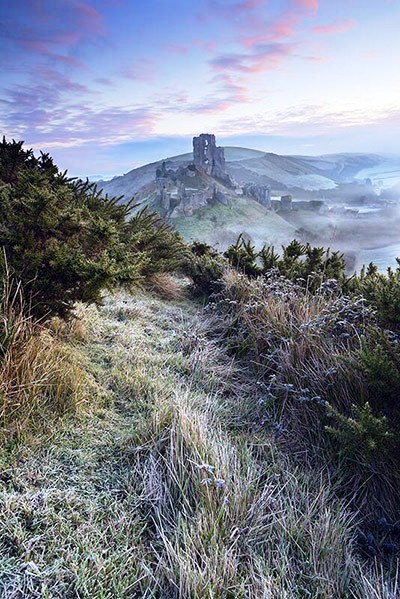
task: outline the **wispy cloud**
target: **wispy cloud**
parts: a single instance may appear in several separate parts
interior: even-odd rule
[[[303,9],[303,10],[317,12],[319,7],[319,0],[291,0],[291,4],[296,8]]]
[[[36,56],[77,66],[81,64],[74,53],[80,43],[86,41],[92,41],[105,34],[105,29],[102,15],[90,4],[74,0],[59,0],[55,2],[51,0],[16,0],[2,7],[2,20],[0,24],[0,30],[2,41],[2,49],[9,54],[26,51],[30,53],[31,61]]]
[[[123,66],[121,70],[121,75],[126,78],[136,81],[147,82],[152,82],[155,77],[155,64],[153,60],[149,59],[143,59],[137,60]]]
[[[271,17],[266,1],[249,0],[231,5],[212,4],[216,15],[232,21],[237,41],[243,51],[217,54],[209,61],[214,70],[236,72],[240,74],[248,74],[261,73],[278,67],[286,60],[294,55],[298,55],[300,43],[296,39],[297,29],[304,19],[315,13],[318,9],[318,0],[289,0],[289,4],[279,14]],[[240,14],[240,19],[234,20]]]
[[[255,133],[261,129],[275,135],[314,134],[322,134],[334,131],[364,127],[366,122],[371,126],[387,123],[395,123],[400,124],[400,110],[397,106],[391,105],[382,106],[348,107],[337,108],[328,104],[309,104],[311,105],[296,106],[280,111],[272,111],[257,115],[237,121],[226,119],[223,124],[224,128],[232,134]]]
[[[76,147],[91,143],[102,145],[113,145],[137,138],[142,139],[150,137],[154,134],[158,115],[153,111],[146,108],[134,107],[115,107],[97,108],[89,104],[75,104],[65,105],[55,110],[46,110],[42,108],[32,108],[28,112],[26,99],[21,91],[18,98],[21,102],[22,107],[20,111],[15,110],[7,122],[2,124],[6,135],[15,136],[15,131],[30,144],[39,147],[53,148],[60,147]],[[37,89],[39,99],[44,91]],[[31,121],[35,121],[35,129],[30,126]]]
[[[209,91],[204,94],[203,100],[197,104],[199,111],[205,114],[223,112],[240,103],[249,105],[253,100],[250,91],[254,86],[254,80],[256,76],[278,68],[286,61],[292,57],[308,59],[315,59],[307,53],[303,57],[301,51],[304,40],[298,39],[298,30],[304,20],[315,17],[318,6],[318,0],[286,0],[272,10],[270,3],[266,0],[245,0],[230,2],[219,0],[205,0],[205,6],[197,18],[203,30],[204,36],[208,36],[210,29],[219,23],[226,23],[230,26],[222,38],[208,44],[206,59],[213,73],[208,82]],[[194,47],[205,49],[204,39],[200,44],[175,42],[167,46],[167,50],[172,54],[182,55],[182,60],[186,60]],[[221,46],[230,47],[229,51],[220,51]],[[185,111],[185,105],[180,106]]]
[[[330,24],[314,26],[313,31],[318,34],[326,35],[339,33],[343,33],[352,29],[357,25],[357,21],[353,19],[347,19],[345,20],[337,20]]]
[[[225,72],[237,72],[245,74],[249,74],[263,72],[267,70],[275,68],[281,64],[285,59],[293,53],[294,48],[294,44],[276,43],[271,43],[267,44],[259,43],[253,47],[252,52],[233,54],[222,54],[211,60],[210,62],[214,70]]]

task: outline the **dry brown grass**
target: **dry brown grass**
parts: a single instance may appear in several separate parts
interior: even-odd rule
[[[241,419],[254,427],[272,424],[278,427],[280,443],[307,463],[332,461],[330,467],[341,480],[340,491],[367,518],[376,519],[383,513],[396,520],[398,513],[398,469],[396,465],[397,457],[385,451],[378,441],[373,459],[366,457],[366,445],[375,433],[371,425],[346,445],[333,436],[331,426],[341,426],[332,415],[331,407],[354,424],[354,406],[362,406],[368,396],[368,385],[357,360],[357,351],[362,348],[362,334],[368,334],[368,327],[373,321],[371,314],[362,302],[344,297],[335,292],[312,294],[282,278],[253,280],[228,269],[223,278],[223,288],[215,312],[220,318],[220,333],[241,359],[244,365],[251,366],[265,387],[265,400],[258,402],[240,402]]]
[[[184,294],[182,284],[176,277],[168,273],[155,273],[146,280],[145,286],[146,290],[160,298],[169,301],[181,299]]]
[[[304,389],[309,397],[322,397],[333,399],[335,407],[346,410],[352,402],[355,393],[362,394],[364,384],[361,375],[353,368],[349,357],[352,351],[361,348],[359,321],[364,318],[362,306],[343,304],[343,299],[334,295],[313,294],[298,288],[283,280],[272,283],[263,279],[252,280],[229,269],[224,276],[224,288],[223,293],[227,318],[226,325],[233,334],[238,329],[238,351],[242,342],[249,349],[252,360],[264,380],[271,380],[276,389],[284,389],[288,384],[300,392]]]
[[[44,422],[48,413],[59,416],[70,410],[75,410],[89,399],[90,394],[94,392],[95,386],[81,362],[82,357],[77,348],[72,345],[71,339],[78,340],[84,335],[84,325],[78,320],[64,327],[54,322],[54,327],[35,322],[31,319],[20,286],[7,283],[3,285],[0,312],[1,319],[0,328],[0,441],[9,441],[21,435],[27,427],[28,422],[32,426],[39,421]],[[64,339],[67,334],[69,338],[69,343]]]

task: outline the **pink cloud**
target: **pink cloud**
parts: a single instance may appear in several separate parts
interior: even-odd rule
[[[105,29],[102,15],[90,4],[73,0],[59,0],[55,3],[49,0],[32,1],[28,3],[24,0],[14,0],[13,9],[17,11],[20,16],[19,20],[7,21],[7,11],[3,17],[4,21],[0,23],[1,35],[7,45],[12,47],[16,52],[30,50],[30,59],[41,58],[47,58],[61,61],[76,66],[81,66],[78,60],[73,56],[79,44],[83,42],[91,42],[105,35]]]
[[[249,51],[249,61],[252,61],[252,52],[257,57],[261,52],[256,48],[261,45],[282,44],[288,45],[297,33],[302,21],[310,11],[314,13],[318,10],[319,0],[289,0],[289,7],[274,19],[268,20],[265,0],[245,0],[229,6],[213,2],[210,6],[215,15],[231,22],[237,31],[236,38],[245,49]],[[263,71],[262,64],[268,69],[274,64],[280,64],[282,53],[280,49],[275,53],[267,51],[268,59],[256,60],[258,66],[244,69],[250,72]],[[224,56],[215,58],[214,65],[219,61],[227,63]],[[279,56],[279,60],[272,60],[274,55]],[[244,65],[242,60],[239,65]],[[260,54],[265,55],[265,51]]]
[[[264,7],[268,0],[242,0],[233,4],[225,4],[217,0],[207,0],[207,9],[201,13],[197,15],[197,20],[201,23],[208,23],[213,17],[218,17],[228,21],[236,20],[243,17],[248,18],[257,11],[257,9]]]
[[[224,54],[214,58],[211,62],[213,69],[217,71],[227,72],[238,72],[246,74],[258,73],[275,68],[294,51],[295,47],[293,44],[275,43],[269,44],[260,44],[256,45],[251,53]]]
[[[244,0],[229,6],[216,2],[210,3],[210,9],[214,16],[227,20],[235,33],[234,41],[244,49],[234,52],[217,54],[209,61],[212,69],[220,75],[225,74],[231,77],[239,77],[241,90],[238,94],[245,101],[249,101],[248,87],[250,83],[249,79],[255,75],[277,68],[292,56],[299,56],[299,50],[303,44],[297,39],[298,32],[303,20],[316,12],[319,4],[318,0],[289,0],[285,10],[270,18],[270,11],[266,11],[267,3],[263,0]],[[235,95],[229,94],[229,102],[233,103],[237,100]],[[314,56],[304,56],[303,59],[316,60]]]
[[[146,107],[128,107],[124,108],[113,106],[102,108],[94,108],[91,103],[73,103],[63,101],[58,86],[49,84],[47,78],[43,82],[29,88],[19,86],[10,91],[7,100],[0,100],[7,109],[7,116],[4,122],[6,134],[12,136],[16,134],[26,137],[26,132],[30,132],[29,143],[40,144],[49,142],[48,146],[77,146],[96,141],[100,144],[111,144],[129,140],[135,137],[146,137],[153,133],[158,117],[157,110]],[[68,86],[69,82],[60,82],[59,86]],[[74,90],[79,91],[72,83]],[[50,72],[48,76],[55,76]]]
[[[326,35],[338,33],[343,33],[355,27],[358,23],[353,19],[347,19],[349,20],[336,21],[328,25],[321,25],[313,27],[313,31],[319,34]]]
[[[152,106],[154,112],[187,114],[204,115],[218,114],[226,111],[231,107],[236,104],[244,103],[249,101],[247,88],[238,81],[238,77],[233,77],[229,74],[225,72],[218,72],[213,77],[209,83],[214,87],[212,91],[196,102],[191,101],[186,92],[172,88],[161,93],[155,94]]]
[[[233,79],[233,77],[226,73],[217,73],[210,82],[217,85],[217,90],[227,101],[229,100],[230,104],[237,103],[243,103],[249,100],[247,87],[239,82],[238,82],[237,78]]]
[[[267,25],[262,25],[256,28],[256,33],[253,32],[249,35],[243,35],[241,38],[241,42],[245,47],[250,49],[260,43],[277,42],[291,37],[295,34],[296,28],[300,21],[300,16],[296,14],[291,14],[287,13],[278,20]]]
[[[253,11],[260,7],[265,6],[267,0],[243,0],[242,2],[238,2],[228,9],[231,10],[232,14],[236,15],[240,15],[249,11]]]
[[[298,8],[308,10],[315,12],[317,12],[319,7],[319,0],[292,0],[292,3],[295,8]]]

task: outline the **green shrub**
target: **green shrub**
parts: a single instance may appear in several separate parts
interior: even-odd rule
[[[278,253],[276,253],[273,246],[266,246],[265,244],[259,253],[259,256],[261,261],[263,274],[273,269],[277,269],[278,267],[280,258]]]
[[[370,468],[380,462],[384,461],[387,455],[392,448],[394,439],[393,435],[389,428],[388,419],[384,416],[376,416],[373,412],[371,407],[367,401],[363,406],[352,405],[352,416],[344,415],[328,404],[328,408],[330,415],[334,421],[334,425],[325,427],[328,433],[333,436],[338,445],[336,449],[341,457],[354,463],[357,467],[360,466]]]
[[[231,245],[225,253],[224,255],[232,266],[241,272],[251,277],[257,276],[261,274],[261,270],[257,263],[258,254],[251,242],[244,239],[242,235],[240,235],[235,244]]]
[[[68,178],[65,173],[60,173],[50,157],[44,153],[37,159],[31,150],[24,150],[22,142],[8,142],[4,139],[0,146],[0,242],[11,271],[22,284],[27,297],[31,298],[31,311],[37,317],[58,315],[64,317],[68,315],[77,301],[99,303],[102,290],[118,285],[132,286],[141,282],[148,274],[152,274],[159,269],[168,270],[175,266],[182,244],[177,235],[165,226],[161,226],[157,216],[144,210],[131,217],[134,203],[118,204],[118,198],[104,198],[94,184]]]
[[[258,253],[250,241],[245,241],[241,234],[236,243],[230,246],[224,255],[228,260],[231,266],[250,277],[255,277],[268,274],[273,269],[291,281],[300,283],[312,291],[316,291],[324,280],[335,279],[342,284],[346,281],[345,272],[346,266],[344,256],[338,252],[333,252],[322,247],[314,247],[309,244],[303,244],[296,239],[286,246],[282,247],[282,257],[273,248],[265,245]]]
[[[366,380],[368,391],[368,398],[371,405],[376,411],[383,414],[388,417],[396,426],[400,426],[400,351],[398,339],[391,341],[389,333],[375,328],[370,331],[367,339],[363,341],[362,348],[356,355],[360,369]]]
[[[345,263],[344,256],[338,252],[331,252],[329,248],[317,247],[311,246],[309,243],[303,244],[296,240],[294,240],[283,249],[283,254],[281,259],[271,248],[265,247],[261,250],[260,255],[263,265],[263,273],[266,275],[271,268],[277,268],[280,274],[295,282],[302,282],[309,290],[314,291],[318,289],[322,282],[330,279],[334,279],[341,283],[345,281]]]
[[[198,242],[194,242],[190,247],[186,262],[185,272],[193,281],[195,291],[199,294],[207,297],[218,290],[220,285],[220,280],[227,265],[226,260],[213,248],[206,243]]]
[[[390,268],[387,270],[387,274],[379,273],[376,266],[371,263],[366,270],[365,266],[359,276],[353,280],[351,290],[356,291],[365,297],[371,305],[375,307],[378,316],[381,320],[390,325],[398,325],[400,322],[400,260],[397,259],[399,267],[394,270]]]
[[[128,243],[135,252],[146,257],[143,261],[141,266],[140,273],[142,278],[147,278],[159,273],[168,273],[181,270],[184,264],[188,254],[188,249],[186,245],[178,232],[172,230],[170,226],[165,223],[162,218],[155,214],[148,211],[144,208],[131,217],[128,229]]]

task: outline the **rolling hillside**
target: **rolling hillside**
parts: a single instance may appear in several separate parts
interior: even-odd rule
[[[340,154],[320,156],[285,156],[244,148],[226,147],[225,152],[227,172],[240,184],[251,182],[270,185],[273,192],[277,193],[298,190],[325,190],[334,188],[339,183],[356,181],[360,174],[373,175],[377,180],[381,175],[381,171],[385,173],[385,165],[390,162],[391,171],[397,169],[400,174],[400,160],[389,160],[382,156],[370,154]],[[192,161],[192,153],[168,158],[134,169],[123,175],[115,177],[109,181],[99,181],[98,183],[108,194],[128,197],[132,197],[154,180],[157,168],[160,168],[164,160],[169,169],[175,169],[188,164]]]
[[[221,203],[208,200],[206,204],[201,206],[193,204],[192,209],[178,212],[171,209],[166,216],[160,203],[160,189],[156,181],[157,169],[165,168],[168,172],[181,170],[193,162],[193,153],[187,153],[136,168],[109,181],[99,181],[98,186],[111,196],[117,196],[127,200],[134,196],[139,203],[159,212],[189,241],[199,239],[224,250],[243,232],[258,247],[266,243],[277,246],[288,242],[295,237],[297,229],[301,227],[310,230],[314,234],[318,231],[325,237],[324,229],[328,226],[336,231],[343,226],[335,219],[311,224],[309,211],[305,213],[303,219],[283,213],[278,214],[270,211],[256,201],[225,182],[198,171],[190,176],[182,174],[177,177],[187,190],[202,191],[215,188],[226,200]],[[260,186],[269,186],[273,195],[293,194],[296,199],[323,199],[341,202],[370,193],[373,189],[377,192],[396,182],[396,172],[400,177],[400,159],[371,154],[337,154],[318,156],[283,156],[251,149],[235,147],[225,147],[226,171],[238,188],[250,183]],[[355,252],[359,247],[354,247],[350,240],[346,239],[342,247]],[[329,229],[329,243],[333,243],[331,233]],[[178,188],[170,196],[174,198]]]

